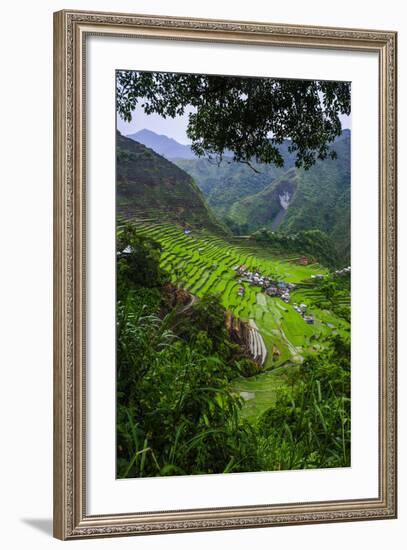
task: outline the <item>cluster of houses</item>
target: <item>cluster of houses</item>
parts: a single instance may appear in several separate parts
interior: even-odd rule
[[[264,290],[270,296],[277,296],[281,298],[285,303],[289,303],[290,297],[290,291],[295,288],[296,285],[293,283],[277,282],[272,286],[270,286]]]
[[[253,271],[248,270],[245,264],[240,265],[234,268],[236,275],[240,278],[239,281],[240,282],[244,281],[249,283],[260,287],[265,289],[271,284],[271,280],[267,277],[261,275],[259,271]]]
[[[314,318],[312,315],[306,314],[306,310],[307,308],[306,304],[299,304],[294,303],[293,305],[293,309],[297,311],[302,317],[307,324],[314,324]]]
[[[334,273],[335,275],[340,276],[345,275],[350,273],[351,269],[351,267],[349,266],[342,269],[338,270],[337,269]]]
[[[270,278],[262,275],[259,271],[251,271],[247,269],[246,265],[243,264],[234,268],[237,277],[239,277],[239,283],[246,282],[261,288],[270,296],[278,296],[288,304],[290,297],[290,290],[296,287],[294,283],[289,283],[274,281]],[[242,297],[245,293],[244,287],[240,286],[237,291],[238,296]]]
[[[258,271],[253,272],[248,270],[244,264],[234,268],[240,284],[244,281],[262,288],[268,296],[280,297],[285,303],[289,303],[290,299],[290,291],[294,289],[296,285],[290,282],[274,281],[267,277],[262,276],[260,272]],[[307,324],[314,324],[314,317],[306,312],[307,307],[306,304],[298,304],[294,303],[293,306],[294,310],[298,312]],[[239,286],[237,292],[238,296],[243,297],[245,293],[245,290],[243,286]],[[319,277],[317,274],[315,277]]]

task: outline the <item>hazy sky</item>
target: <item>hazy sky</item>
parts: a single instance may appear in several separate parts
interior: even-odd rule
[[[158,134],[163,134],[174,139],[178,142],[184,144],[190,143],[186,135],[186,130],[188,122],[188,114],[193,111],[192,107],[182,116],[177,117],[173,119],[169,118],[164,118],[157,114],[146,115],[140,106],[133,114],[132,122],[128,123],[125,122],[117,115],[117,128],[123,135],[127,135],[135,133],[143,129],[147,129],[153,131]],[[340,115],[343,128],[351,128],[351,116]]]
[[[117,128],[122,134],[127,135],[137,132],[143,129],[148,129],[158,134],[163,134],[174,139],[180,143],[185,144],[190,142],[186,135],[186,130],[188,122],[188,114],[193,111],[192,107],[186,111],[184,115],[174,118],[164,118],[157,114],[146,115],[141,107],[134,111],[133,112],[132,120],[129,124],[125,122],[117,115]]]

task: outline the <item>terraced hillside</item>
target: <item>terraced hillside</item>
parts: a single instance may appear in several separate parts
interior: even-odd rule
[[[184,231],[181,227],[167,223],[156,223],[140,219],[137,223],[139,232],[149,236],[161,243],[163,250],[161,261],[162,267],[170,273],[173,282],[181,285],[198,298],[208,293],[218,294],[224,307],[243,320],[255,323],[267,347],[267,357],[263,367],[267,372],[259,375],[262,382],[254,396],[250,387],[259,383],[259,378],[238,380],[236,387],[247,400],[247,408],[259,406],[265,397],[261,392],[267,392],[265,407],[272,397],[270,391],[275,389],[276,379],[273,374],[279,367],[301,363],[305,352],[312,353],[322,349],[324,336],[348,332],[349,324],[328,309],[321,309],[317,306],[319,293],[315,280],[316,275],[329,276],[328,270],[318,264],[300,266],[295,255],[284,255],[247,239],[215,236],[205,230]],[[236,277],[235,267],[243,264],[250,269],[276,280],[295,283],[296,287],[291,293],[289,303],[285,303],[281,298],[269,296],[259,287]],[[292,305],[298,302],[307,306],[307,314],[313,315],[314,323],[309,325]],[[238,295],[238,288],[244,288],[244,296]]]

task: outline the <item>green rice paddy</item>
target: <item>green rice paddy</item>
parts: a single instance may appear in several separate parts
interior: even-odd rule
[[[321,274],[328,277],[327,269],[318,264],[304,266],[297,263],[295,255],[283,255],[249,239],[217,236],[203,230],[193,230],[187,236],[181,227],[167,223],[149,222],[136,221],[140,233],[150,237],[159,242],[163,248],[161,263],[163,268],[170,273],[172,282],[180,284],[199,298],[209,293],[218,295],[224,307],[243,320],[254,320],[264,340],[268,353],[263,373],[255,377],[237,379],[233,386],[246,398],[244,412],[250,417],[266,409],[275,400],[276,390],[281,384],[281,369],[300,364],[305,353],[312,353],[322,348],[325,335],[349,332],[349,324],[328,310],[317,308],[318,290],[311,275]],[[260,288],[245,282],[238,283],[234,268],[243,264],[251,271],[257,270],[264,276],[286,282],[296,283],[298,287],[290,293],[290,304],[285,303],[278,297],[269,297]],[[293,307],[293,303],[307,304],[307,314],[314,315],[315,323],[309,326]],[[237,290],[240,285],[246,290],[244,296],[238,296]]]

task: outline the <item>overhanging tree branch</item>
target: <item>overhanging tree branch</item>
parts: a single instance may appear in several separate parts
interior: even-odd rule
[[[341,132],[340,114],[350,114],[350,83],[227,76],[121,71],[117,73],[117,110],[122,119],[130,121],[140,107],[148,114],[156,113],[164,117],[174,118],[184,114],[187,107],[194,106],[195,112],[189,114],[187,133],[192,142],[192,148],[197,156],[215,156],[220,162],[225,151],[231,152],[234,161],[242,162],[254,169],[253,162],[272,164],[283,166],[283,160],[278,147],[287,138],[291,140],[290,151],[296,153],[296,166],[308,169],[317,159],[334,158],[335,154],[329,146]]]

